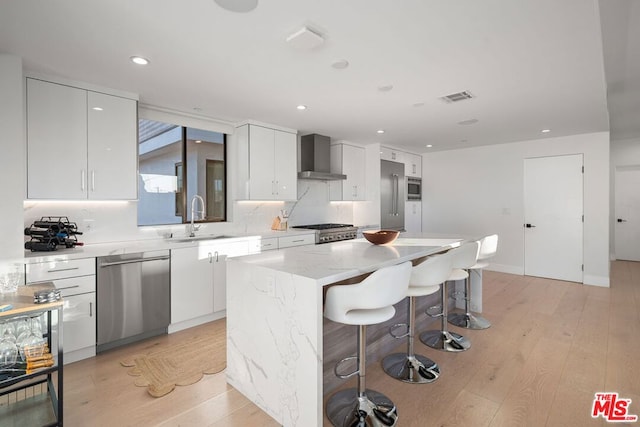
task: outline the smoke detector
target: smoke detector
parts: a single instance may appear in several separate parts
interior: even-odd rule
[[[324,39],[321,35],[305,26],[290,35],[286,38],[286,42],[293,47],[297,49],[304,50],[310,50],[316,48],[324,43]]]
[[[461,92],[455,93],[440,97],[441,100],[447,103],[451,103],[458,102],[474,98],[476,97],[469,91],[463,91]]]

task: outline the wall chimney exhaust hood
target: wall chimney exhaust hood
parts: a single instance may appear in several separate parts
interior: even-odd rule
[[[298,173],[298,178],[303,179],[330,180],[343,180],[347,178],[345,174],[331,173],[330,154],[330,138],[326,136],[315,134],[301,136],[301,172]]]

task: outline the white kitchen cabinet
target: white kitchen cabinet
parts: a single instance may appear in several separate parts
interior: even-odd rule
[[[238,128],[236,137],[240,162],[239,173],[239,198],[250,200],[297,200],[297,151],[296,134],[253,124],[247,124]]]
[[[270,250],[274,250],[278,249],[278,237],[271,237],[269,238],[259,238],[249,241],[249,253],[258,253]]]
[[[408,232],[413,232],[418,233],[422,232],[422,222],[421,205],[421,201],[407,201],[405,205],[405,230]]]
[[[100,200],[117,199],[135,199],[137,195],[137,104],[135,100],[86,90],[65,85],[27,78],[27,198],[32,199]]]
[[[123,199],[132,200],[137,198],[137,105],[136,101],[120,97],[94,92],[88,92],[88,199],[106,200]]]
[[[284,236],[278,238],[278,245],[279,249],[298,246],[310,245],[315,244],[315,240],[316,234],[315,233],[311,234],[306,234],[290,236]]]
[[[198,317],[213,314],[213,268],[214,256],[212,248],[206,245],[199,246],[175,249],[171,250],[171,323],[173,324],[189,320]]]
[[[26,283],[52,282],[56,288],[60,290],[63,298],[63,338],[64,364],[71,363],[86,358],[96,356],[96,291],[95,258],[55,261],[40,263],[26,264]]]
[[[387,160],[396,162],[400,163],[404,163],[404,157],[405,153],[399,150],[388,147],[381,146],[380,151],[380,156],[381,160]]]
[[[249,241],[226,243],[219,243],[215,241],[202,241],[198,246],[175,249],[171,250],[171,323],[170,332],[204,323],[224,316],[224,311],[226,307],[226,257],[246,255],[249,253]]]
[[[361,201],[366,200],[366,189],[365,185],[366,181],[365,168],[366,161],[364,148],[347,144],[333,144],[330,152],[331,160],[331,172],[344,174],[348,177],[344,180],[330,181],[330,199],[337,201]]]
[[[404,153],[405,172],[405,176],[416,177],[421,177],[422,156],[416,154],[408,153]]]

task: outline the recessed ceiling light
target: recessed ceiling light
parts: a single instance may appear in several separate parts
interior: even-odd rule
[[[382,129],[378,130],[377,129],[377,133],[379,134],[383,134],[386,132]]]
[[[299,105],[296,108],[299,110],[306,110],[307,108],[307,106],[305,105],[301,105],[303,104]]]
[[[193,141],[197,144],[199,144],[203,142],[200,140],[197,140]]]
[[[249,12],[253,10],[257,7],[258,0],[214,0],[216,4],[217,4],[224,9],[232,12],[243,13]]]
[[[138,65],[145,65],[149,64],[150,61],[147,59],[143,57],[139,56],[131,56],[130,59],[132,62]]]
[[[349,66],[349,62],[346,60],[342,59],[334,62],[330,65],[335,69],[345,69]]]
[[[103,111],[103,108],[101,107],[93,107],[92,109],[96,111]]]
[[[550,129],[544,129],[540,132],[545,133],[549,133],[550,131]]]
[[[383,92],[388,92],[392,90],[393,89],[393,85],[389,84],[383,84],[385,85],[381,85],[378,87],[378,91]]]
[[[432,144],[428,144],[427,143],[426,148],[431,148],[434,146]]]
[[[417,108],[418,107],[422,107],[426,104],[423,102],[419,102],[412,104],[412,106]]]

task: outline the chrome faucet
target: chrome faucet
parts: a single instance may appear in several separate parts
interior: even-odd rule
[[[191,219],[189,231],[189,237],[195,237],[195,231],[199,230],[200,226],[194,224],[195,218],[196,208],[195,210],[196,201],[199,200],[201,206],[201,210],[196,211],[200,213],[201,219],[205,219],[205,203],[203,198],[200,195],[196,194],[191,198]]]

